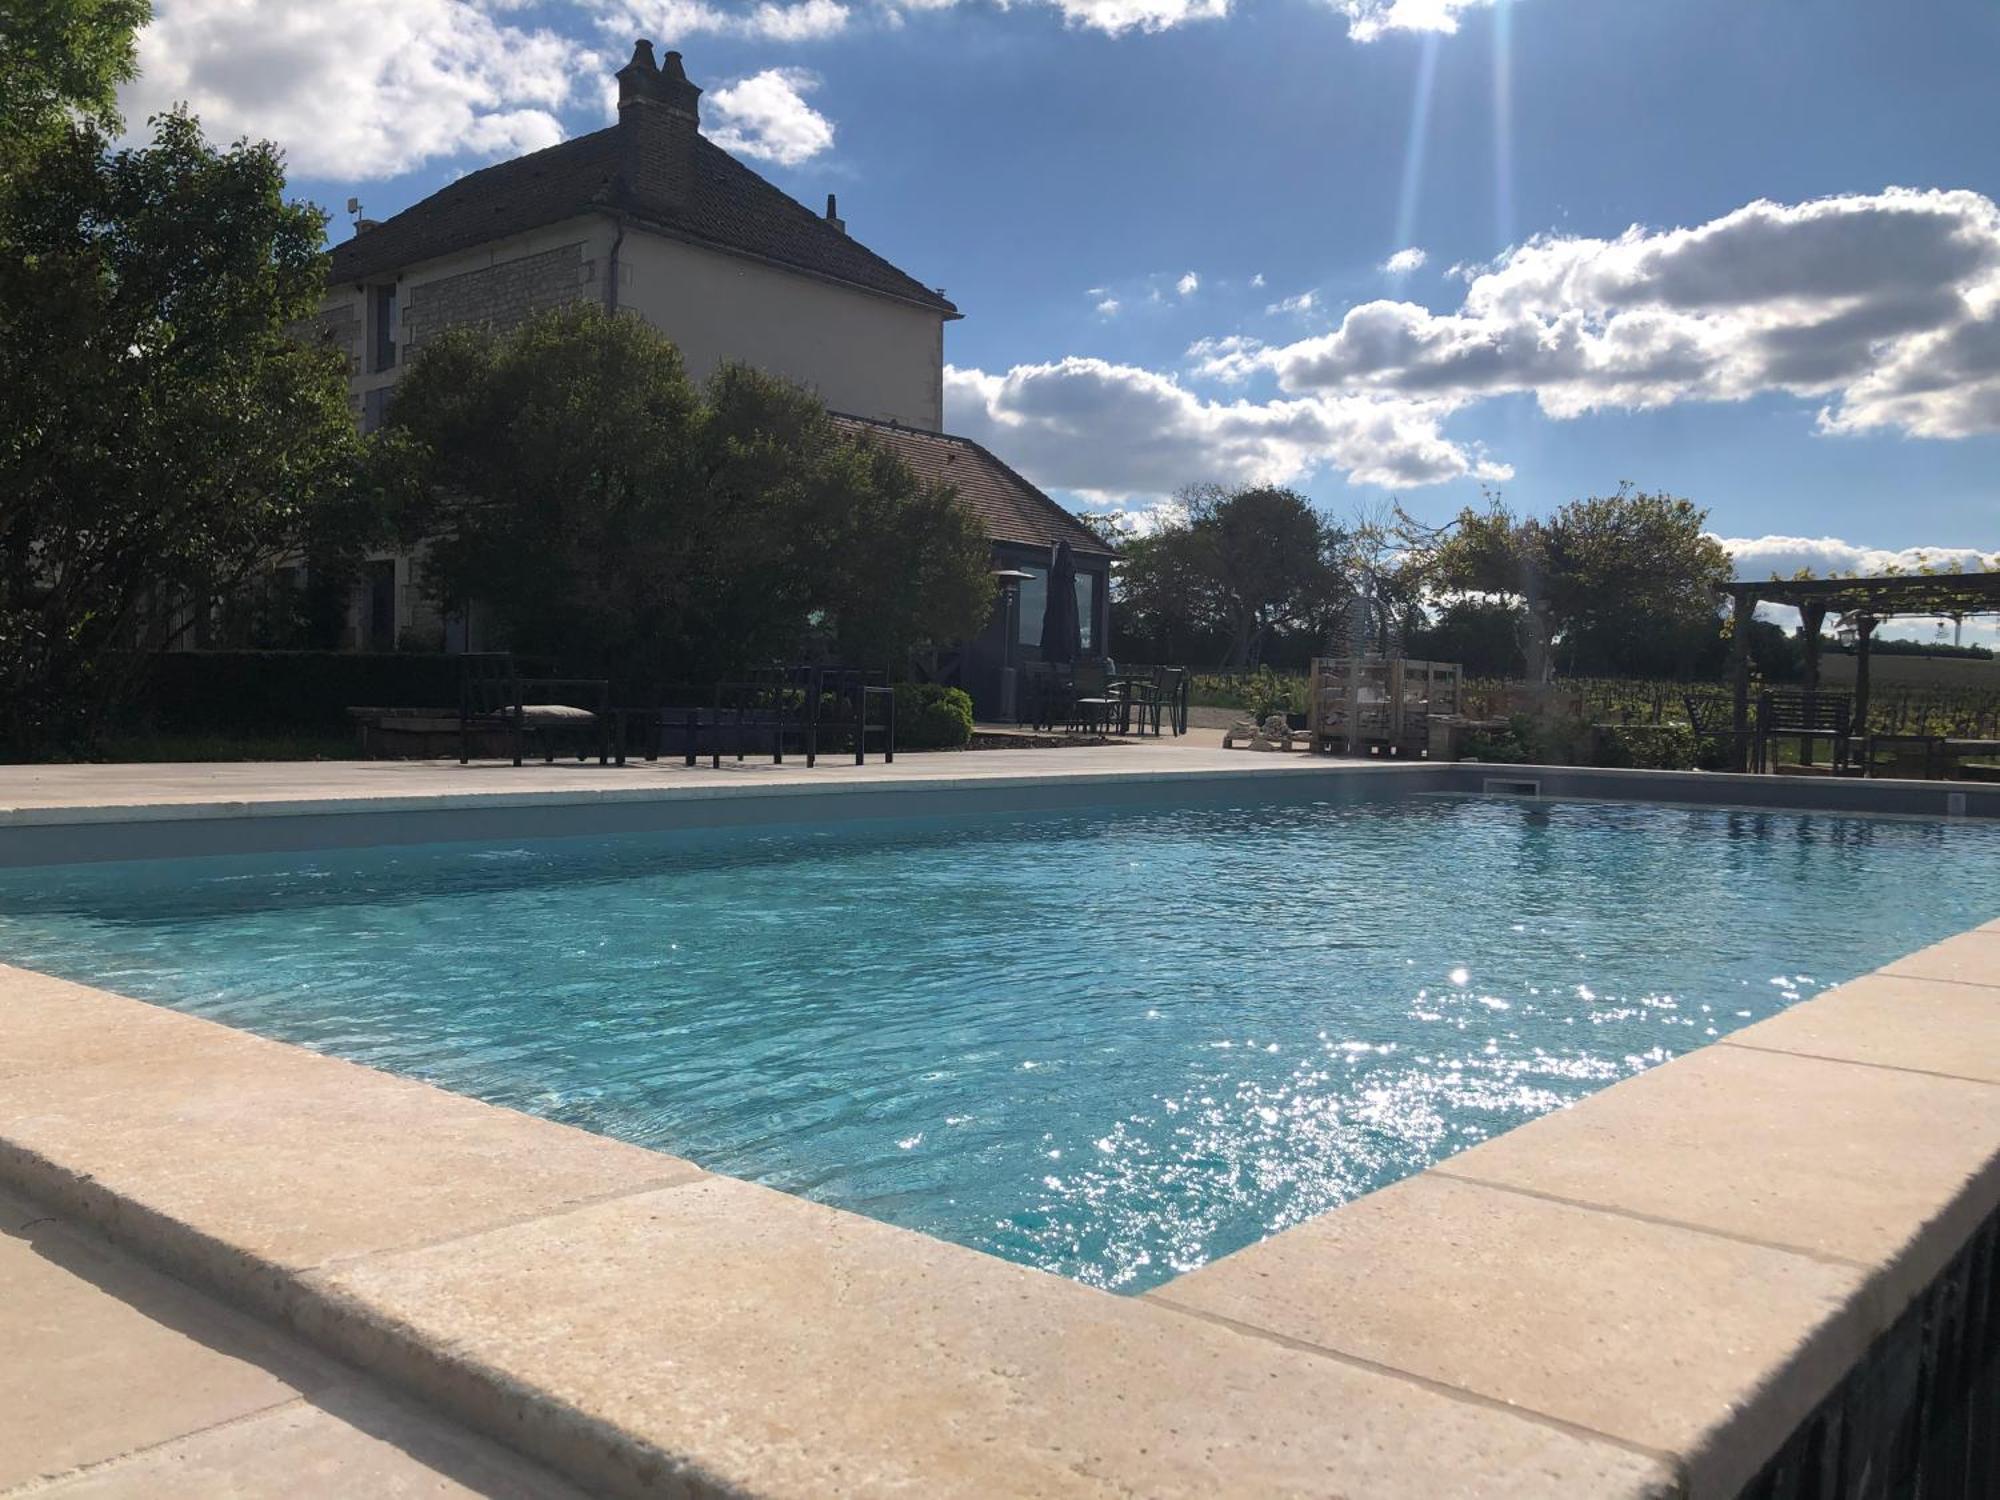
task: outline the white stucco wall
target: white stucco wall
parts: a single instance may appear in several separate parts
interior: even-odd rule
[[[740,361],[811,387],[834,410],[931,429],[942,426],[942,316],[888,298],[632,229],[620,249],[619,306],[639,314],[678,344],[692,376],[700,380],[726,359]]]

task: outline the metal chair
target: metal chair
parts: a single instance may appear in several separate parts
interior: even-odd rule
[[[1068,728],[1078,732],[1107,734],[1118,719],[1124,707],[1124,697],[1113,692],[1108,666],[1102,659],[1077,663],[1072,674],[1072,691],[1068,713]]]

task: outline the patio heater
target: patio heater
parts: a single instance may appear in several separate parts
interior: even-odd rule
[[[1019,723],[1017,676],[1014,660],[1018,636],[1020,584],[1035,575],[1021,569],[1005,568],[993,570],[992,574],[1002,591],[1002,612],[1004,632],[997,718],[1005,722]]]

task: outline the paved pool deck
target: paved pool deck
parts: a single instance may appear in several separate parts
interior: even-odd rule
[[[112,994],[0,964],[0,1186],[227,1307],[229,1315],[387,1391],[409,1434],[470,1430],[591,1491],[648,1496],[1727,1496],[1756,1474],[2000,1208],[2000,920],[1912,955],[1136,1298],[1116,1296],[650,1152]],[[1139,777],[1325,774],[1324,762],[1169,746],[900,758],[895,766],[709,772],[383,765],[0,768],[0,837],[226,821],[333,823],[395,808],[527,796],[577,817],[599,790],[735,798],[755,787],[923,787],[1013,776],[1111,792],[1111,756]],[[83,1339],[109,1361],[138,1358],[151,1331],[110,1311]],[[353,1493],[333,1485],[266,1485],[242,1449],[208,1493]],[[0,1429],[0,1465],[42,1473],[55,1428]],[[39,1300],[27,1280],[0,1276],[0,1327]],[[422,1441],[374,1423],[364,1433],[423,1463]],[[1435,774],[1441,767],[1359,767],[1360,774]]]
[[[221,1496],[338,1495],[393,1500],[487,1496],[510,1500],[581,1500],[581,1491],[509,1451],[425,1410],[267,1324],[167,1276],[36,1202],[0,1190],[0,1450],[0,1497],[48,1496],[58,1500],[206,1500]]]
[[[567,760],[525,763],[386,760],[208,763],[0,765],[0,824],[54,814],[67,818],[149,816],[200,807],[275,810],[303,804],[407,805],[418,799],[594,797],[641,798],[679,791],[929,783],[1144,774],[1323,772],[1329,763],[1298,752],[1222,751],[1217,734],[1198,731],[1186,737],[1055,749],[1002,749],[960,752],[903,752],[889,765],[873,754],[859,767],[849,757],[825,756],[811,769],[796,755],[775,766],[768,757],[688,767],[678,759],[604,767]]]

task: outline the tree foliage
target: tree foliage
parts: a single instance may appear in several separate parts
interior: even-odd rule
[[[93,125],[113,132],[121,127],[116,106],[116,86],[133,78],[136,67],[135,33],[151,17],[149,0],[0,0],[0,186],[10,182],[45,151],[57,147],[73,125]]]
[[[1527,677],[1545,683],[1555,675],[1558,642],[1581,652],[1593,640],[1610,655],[1622,640],[1628,652],[1635,633],[1658,640],[1665,633],[1681,632],[1692,645],[1715,632],[1715,586],[1731,577],[1730,559],[1718,542],[1704,531],[1707,513],[1687,500],[1621,487],[1614,495],[1570,502],[1546,520],[1515,515],[1496,500],[1483,511],[1467,509],[1447,529],[1412,536],[1413,566],[1440,593],[1483,596],[1516,604]]]
[[[1263,486],[1231,490],[1202,485],[1183,492],[1176,508],[1149,535],[1125,540],[1125,562],[1120,578],[1121,615],[1127,628],[1173,654],[1176,643],[1216,635],[1226,642],[1223,669],[1242,672],[1258,667],[1274,631],[1319,627],[1341,607],[1351,591],[1341,562],[1348,533],[1326,521],[1303,496],[1292,490]]]
[[[949,489],[925,486],[885,448],[847,435],[806,391],[743,366],[725,366],[701,388],[689,381],[675,346],[643,322],[582,304],[545,313],[506,336],[459,329],[426,344],[402,381],[389,413],[387,447],[401,465],[405,534],[426,540],[426,582],[448,610],[476,606],[512,648],[636,684],[710,680],[800,652],[815,633],[850,660],[893,665],[916,646],[973,635],[992,607],[988,541]]]
[[[66,127],[0,194],[0,531],[0,735],[15,754],[87,741],[118,688],[117,649],[157,646],[215,598],[286,554],[339,551],[354,544],[361,511],[354,471],[357,446],[340,357],[287,332],[316,310],[324,285],[321,214],[284,200],[281,161],[268,144],[211,149],[189,116],[162,116],[151,145],[113,152],[94,126]]]

